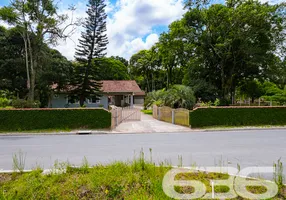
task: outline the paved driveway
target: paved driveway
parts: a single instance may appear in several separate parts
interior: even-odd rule
[[[191,129],[187,127],[175,125],[170,123],[163,122],[155,119],[150,115],[147,115],[143,113],[141,113],[141,121],[134,121],[126,122],[122,123],[118,126],[111,132],[116,133],[159,133],[178,132],[187,132],[191,131]]]

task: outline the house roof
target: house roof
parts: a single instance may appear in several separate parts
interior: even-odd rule
[[[138,85],[135,80],[124,80],[120,81],[116,80],[103,80],[102,83],[102,91],[106,93],[125,93],[123,92],[130,93],[130,92],[137,93],[141,93],[142,91]]]
[[[144,96],[145,94],[145,92],[141,90],[135,80],[101,80],[103,81],[98,81],[102,83],[102,87],[101,90],[105,93],[134,93],[134,95],[139,96]],[[52,87],[52,89],[57,89],[57,84],[53,84]],[[70,90],[70,88],[71,87],[67,86],[68,89],[66,90]]]

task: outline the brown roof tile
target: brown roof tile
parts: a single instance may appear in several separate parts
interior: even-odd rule
[[[136,93],[138,92],[142,92],[140,88],[136,82],[135,80],[124,80],[120,81],[116,80],[105,80],[100,82],[102,82],[102,91],[106,93],[113,93],[128,92],[132,92]]]
[[[141,90],[135,80],[104,80],[99,82],[102,82],[102,88],[101,88],[104,93],[130,93],[132,92],[136,94],[134,95],[145,95],[145,92]],[[57,88],[57,84],[53,84],[52,87],[52,89],[56,89]],[[72,86],[68,86],[67,85],[66,90],[70,90]]]

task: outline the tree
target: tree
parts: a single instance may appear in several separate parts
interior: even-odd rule
[[[158,48],[155,44],[150,50],[142,50],[135,54],[130,58],[130,69],[132,78],[133,78],[138,82],[141,87],[141,88],[145,88],[145,90],[149,92],[155,90],[157,82],[164,82],[161,77],[159,77],[158,69],[160,68],[161,62],[159,58],[158,52]]]
[[[187,44],[194,44],[193,52],[191,54],[189,68],[195,68],[187,70],[191,73],[187,73],[185,79],[202,79],[217,88],[222,99],[230,99],[234,102],[235,93],[236,89],[243,80],[248,79],[261,78],[272,59],[277,47],[282,44],[280,38],[285,36],[285,17],[281,11],[282,4],[273,6],[255,1],[227,1],[226,5],[216,4],[212,5],[208,8],[192,8],[187,12],[182,20],[186,29],[190,30],[186,36],[185,40]]]
[[[254,101],[256,98],[260,98],[264,93],[264,90],[262,85],[259,81],[255,80],[247,80],[246,82],[245,80],[239,88],[239,92],[241,95],[245,95],[246,97],[250,97],[252,99],[252,103],[254,103]]]
[[[3,27],[0,27],[0,48],[1,46],[0,55],[0,86],[1,90],[7,90],[17,97],[21,98],[25,98],[27,91],[27,83],[25,66],[25,62],[23,58],[24,46],[22,38],[17,29],[18,28],[7,29]]]
[[[106,47],[108,43],[107,35],[105,34],[106,30],[106,20],[107,16],[105,10],[106,5],[104,0],[89,0],[87,7],[88,7],[87,13],[88,17],[86,18],[83,26],[86,30],[81,35],[81,39],[79,39],[79,44],[76,50],[75,57],[79,64],[79,68],[76,72],[76,78],[74,79],[74,83],[75,89],[71,92],[78,98],[80,102],[80,106],[83,106],[86,99],[91,97],[98,98],[100,94],[101,83],[99,82],[99,78],[97,74],[98,60],[94,60],[94,63],[96,67],[92,67],[93,63],[92,63],[94,58],[101,58],[105,56]]]
[[[124,58],[119,56],[111,56],[112,59],[117,60],[121,62],[127,67],[128,67],[129,62],[127,62],[129,61]]]
[[[101,80],[128,80],[130,79],[127,68],[120,60],[116,59],[113,57],[109,58],[100,58],[96,59],[95,58],[96,62],[92,62],[98,64],[98,79]],[[92,67],[96,68],[97,66],[95,66],[93,65]]]
[[[26,67],[27,79],[27,87],[29,90],[29,99],[33,101],[35,97],[36,80],[39,72],[43,67],[42,63],[42,55],[41,53],[45,43],[54,44],[58,41],[59,38],[67,38],[73,31],[66,33],[67,28],[76,24],[72,21],[67,26],[63,26],[63,25],[69,17],[65,14],[61,15],[57,12],[57,6],[55,5],[53,0],[13,0],[9,6],[4,7],[0,9],[0,19],[5,21],[14,26],[17,26],[20,33],[24,42],[24,51]],[[70,9],[74,12],[74,7]]]
[[[286,88],[285,86],[284,90],[279,88],[278,87],[277,85],[271,82],[264,82],[264,84],[263,85],[265,94],[264,94],[263,98],[270,101],[275,101],[282,105],[286,103]]]
[[[49,106],[51,94],[52,94],[52,90],[51,86],[55,84],[59,87],[56,88],[59,90],[65,88],[65,87],[69,82],[72,76],[72,70],[73,72],[72,63],[69,61],[59,52],[57,50],[49,48],[47,45],[43,50],[45,51],[45,57],[44,57],[42,62],[45,67],[42,72],[41,70],[37,79],[38,84],[37,88],[37,92],[39,95],[39,99],[41,103],[41,106],[44,107]]]

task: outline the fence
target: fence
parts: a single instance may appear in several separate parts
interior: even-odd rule
[[[181,108],[177,109],[173,109],[169,107],[163,106],[165,107],[157,107],[155,104],[153,107],[153,118],[170,123],[176,124],[179,125],[188,126],[190,125],[189,121],[189,110]]]
[[[114,106],[111,111],[110,111],[112,115],[111,124],[111,129],[113,129],[121,123],[131,121],[140,121],[141,119],[141,114],[140,109],[129,107],[120,108],[122,107],[116,107]]]

